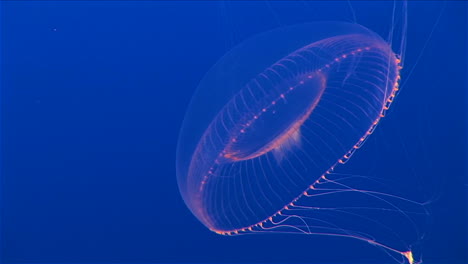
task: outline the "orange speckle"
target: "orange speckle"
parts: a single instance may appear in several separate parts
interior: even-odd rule
[[[402,252],[402,255],[406,257],[407,258],[409,263],[412,264],[414,263],[414,260],[413,255],[411,251],[406,251],[408,252]]]

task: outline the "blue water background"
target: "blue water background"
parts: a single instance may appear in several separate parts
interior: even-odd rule
[[[209,68],[227,51],[245,38],[282,25],[324,20],[354,21],[353,11],[358,22],[384,35],[391,23],[378,14],[392,12],[392,2],[352,2],[352,10],[347,2],[123,2],[32,2],[3,1],[1,5],[1,217],[0,263],[84,262],[89,263],[234,263],[239,262],[296,263],[382,263],[389,260],[382,252],[362,242],[336,238],[280,235],[225,237],[211,233],[190,214],[178,192],[175,173],[176,142],[186,108],[197,84]],[[403,78],[404,87],[388,116],[350,166],[351,172],[388,178],[398,182],[402,192],[415,199],[431,201],[431,217],[427,235],[422,241],[424,263],[468,264],[467,225],[467,59],[467,2],[410,1],[408,9],[408,29]]]

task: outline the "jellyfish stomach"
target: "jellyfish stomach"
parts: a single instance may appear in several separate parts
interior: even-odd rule
[[[300,129],[303,124],[309,117],[317,105],[326,87],[326,77],[324,73],[320,72],[315,72],[302,75],[298,77],[295,85],[281,84],[286,87],[278,88],[284,91],[271,100],[262,103],[262,107],[252,113],[246,113],[243,123],[238,126],[232,131],[228,143],[222,152],[223,162],[233,162],[252,159],[273,151],[276,158],[280,159],[288,149],[300,146],[301,142],[300,135]]]

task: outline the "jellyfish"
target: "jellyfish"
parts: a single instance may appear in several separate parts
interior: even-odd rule
[[[222,235],[235,235],[265,233],[300,233],[351,238],[366,242],[384,250],[395,259],[413,264],[417,262],[411,249],[392,226],[393,222],[406,221],[408,226],[415,225],[410,214],[419,203],[376,189],[362,177],[334,173],[337,168],[344,165],[374,131],[399,92],[402,66],[402,55],[394,52],[390,43],[369,29],[356,23],[336,22],[316,22],[278,28],[248,39],[224,55],[209,71],[200,83],[189,107],[181,130],[177,152],[177,175],[180,192],[188,208],[208,229]]]

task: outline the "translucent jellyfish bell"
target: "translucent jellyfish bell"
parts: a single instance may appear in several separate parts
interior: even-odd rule
[[[212,231],[227,235],[254,232],[272,231],[313,233],[357,238],[375,244],[404,256],[409,262],[413,262],[411,252],[383,244],[343,223],[332,223],[327,219],[313,216],[316,209],[325,208],[330,201],[317,203],[322,195],[341,195],[340,199],[347,200],[348,195],[363,194],[358,190],[342,185],[327,186],[332,182],[327,176],[338,164],[345,163],[372,132],[392,102],[398,90],[400,61],[387,42],[368,29],[356,24],[336,22],[321,22],[281,28],[258,35],[242,43],[230,51],[212,67],[201,82],[188,109],[180,135],[177,153],[177,174],[180,191],[187,205],[196,217]]]

